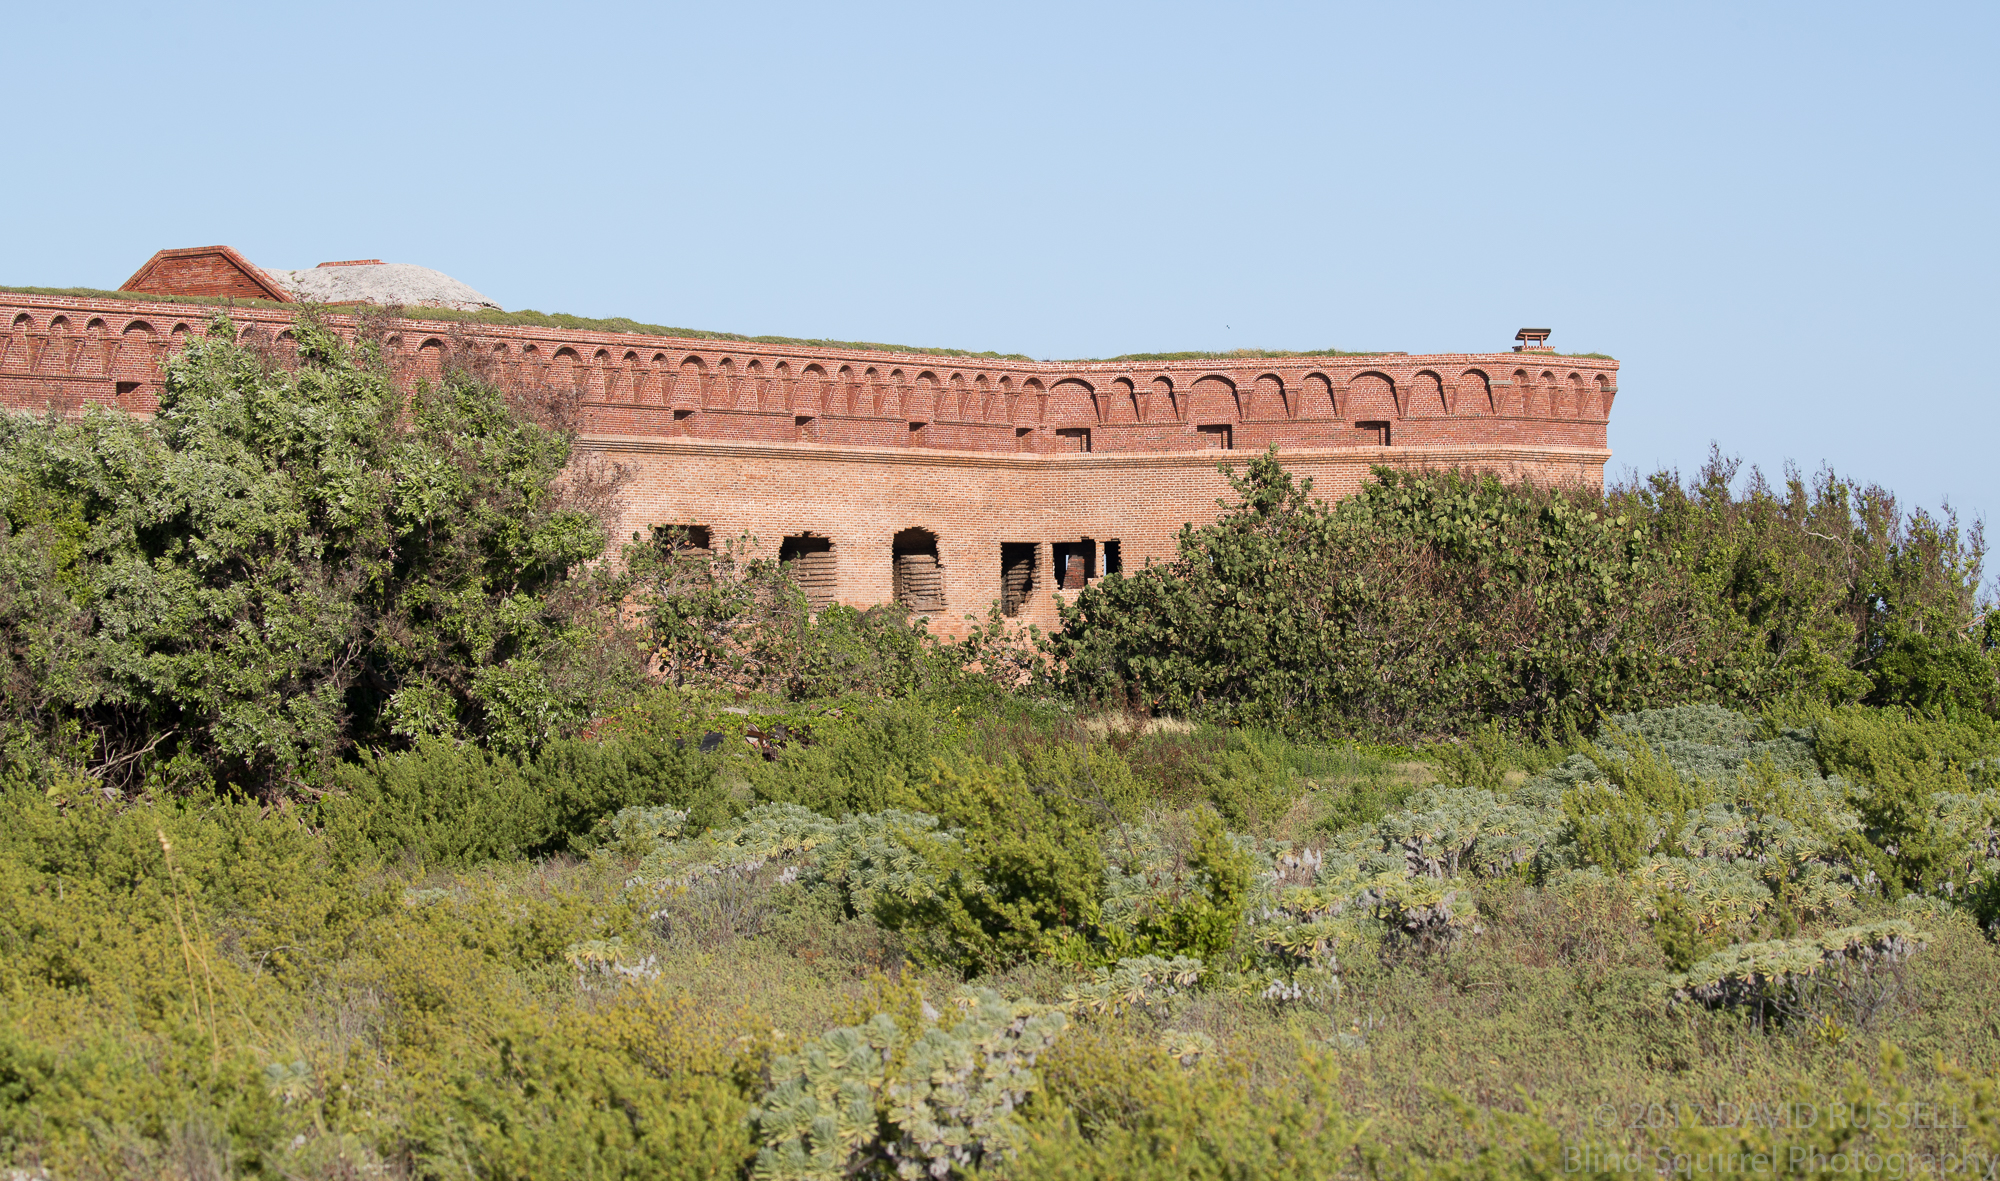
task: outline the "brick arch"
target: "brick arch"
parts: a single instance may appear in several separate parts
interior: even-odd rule
[[[1087,382],[1078,378],[1067,378],[1057,381],[1049,390],[1045,421],[1053,425],[1068,427],[1088,425],[1102,420],[1096,390]]]
[[[1585,418],[1590,417],[1586,384],[1580,373],[1570,372],[1565,379],[1567,387],[1562,417],[1577,418]]]
[[[1267,372],[1256,376],[1244,404],[1244,415],[1246,419],[1253,417],[1263,419],[1291,417],[1292,410],[1287,397],[1288,390],[1282,378],[1275,373]]]
[[[1337,414],[1332,381],[1324,372],[1314,372],[1306,374],[1301,383],[1299,416],[1311,418],[1331,416]]]
[[[1401,417],[1397,386],[1393,379],[1381,371],[1370,370],[1356,374],[1348,380],[1345,395],[1342,399],[1344,417],[1356,421],[1377,421]]]
[[[1471,414],[1486,415],[1497,413],[1497,404],[1493,396],[1494,392],[1488,375],[1480,369],[1467,369],[1459,377],[1452,406],[1453,413],[1463,415]]]
[[[1594,380],[1596,389],[1598,416],[1607,420],[1616,394],[1607,375],[1599,373]]]
[[[691,411],[701,407],[705,402],[706,363],[699,355],[688,354],[675,367],[670,403],[674,408],[684,411]]]
[[[829,405],[827,373],[823,366],[816,363],[807,363],[792,381],[792,410],[795,415],[816,416],[826,411]]]
[[[1405,417],[1430,416],[1443,416],[1448,409],[1441,377],[1434,370],[1424,369],[1413,375],[1407,394],[1403,400]]]
[[[1047,391],[1039,378],[1031,377],[1024,382],[1021,391],[1016,421],[1037,424],[1045,422],[1048,400]]]
[[[1177,400],[1174,382],[1168,375],[1158,375],[1149,384],[1148,403],[1143,414],[1146,421],[1182,421],[1182,408]]]
[[[1103,421],[1120,424],[1135,423],[1142,420],[1135,380],[1128,376],[1119,376],[1111,382],[1106,393]]]
[[[422,379],[431,380],[439,378],[442,374],[446,349],[442,339],[434,336],[425,338],[415,350],[414,372]]]
[[[136,319],[126,324],[121,331],[121,335],[128,336],[141,336],[150,338],[157,335],[156,331],[150,323],[142,319]]]
[[[1184,417],[1190,421],[1223,423],[1236,421],[1240,416],[1236,383],[1223,374],[1209,373],[1195,380],[1190,388]]]
[[[860,384],[851,365],[841,365],[832,378],[839,388],[835,395],[843,412],[851,416],[860,413]]]
[[[939,417],[960,421],[965,421],[974,417],[969,402],[969,387],[962,372],[952,371],[945,380],[946,393],[939,410]]]
[[[940,382],[935,372],[925,369],[917,374],[908,395],[904,416],[907,420],[929,422],[942,416],[939,396]]]

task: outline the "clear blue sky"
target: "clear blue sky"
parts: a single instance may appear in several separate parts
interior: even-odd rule
[[[1521,325],[1550,326],[1562,351],[1607,351],[1624,361],[1611,469],[1698,466],[1711,442],[1775,471],[1788,459],[1886,483],[1910,503],[2000,511],[1995,445],[1997,5],[1989,4],[1033,5],[996,5],[24,5],[7,16],[0,81],[9,114],[0,213],[0,283],[116,287],[157,247],[229,243],[269,267],[364,256],[436,266],[512,307],[616,316],[685,327],[1075,356],[1244,346],[1458,351],[1506,348]]]

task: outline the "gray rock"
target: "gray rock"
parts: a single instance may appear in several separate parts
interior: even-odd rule
[[[503,310],[497,303],[463,283],[437,271],[413,264],[380,263],[315,267],[303,270],[269,270],[265,271],[300,300],[327,303],[357,302],[414,307],[433,307],[463,310]]]

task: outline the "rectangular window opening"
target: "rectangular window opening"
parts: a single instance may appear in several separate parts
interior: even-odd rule
[[[1374,444],[1380,446],[1390,446],[1391,430],[1391,424],[1386,421],[1360,421],[1355,424],[1357,430],[1365,436],[1372,435]],[[1370,441],[1364,438],[1364,442]]]
[[[1087,428],[1062,428],[1054,431],[1058,441],[1057,450],[1065,452],[1088,453],[1091,449],[1091,431]]]
[[[141,383],[133,381],[121,381],[116,383],[115,394],[121,398],[136,392]]]
[[[805,596],[811,609],[817,611],[829,606],[834,600],[837,588],[837,567],[831,539],[809,533],[783,537],[779,557]]]
[[[1122,556],[1121,543],[1119,539],[1108,539],[1103,542],[1103,573],[1106,575],[1122,573]]]
[[[1201,425],[1197,429],[1202,440],[1203,449],[1233,449],[1233,433],[1232,426],[1227,424]]]
[[[900,531],[892,540],[892,590],[895,600],[913,614],[933,614],[944,610],[943,581],[936,536],[926,529],[913,528]]]
[[[1035,562],[1038,546],[1034,543],[1004,543],[1000,544],[1002,573],[1001,602],[1003,614],[1009,617],[1016,616],[1029,601],[1034,591]]]
[[[1062,590],[1082,590],[1096,575],[1096,546],[1093,540],[1086,538],[1075,542],[1053,543],[1052,548],[1055,575]]]
[[[652,526],[652,541],[664,553],[704,558],[712,556],[711,531],[707,525],[666,524]]]

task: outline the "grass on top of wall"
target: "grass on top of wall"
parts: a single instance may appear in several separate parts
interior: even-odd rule
[[[407,306],[399,310],[404,318],[499,326],[553,328],[615,334],[653,335],[696,339],[1008,360],[1032,360],[1025,355],[943,348],[926,348],[885,343],[798,338],[770,335],[754,336],[641,323],[624,317],[592,318],[528,309],[514,312],[483,310],[479,311]],[[284,310],[301,306],[257,299],[164,295],[75,287],[71,288],[0,286],[0,292],[76,298],[106,299]],[[342,310],[358,306],[354,304],[331,304],[330,309]]]

